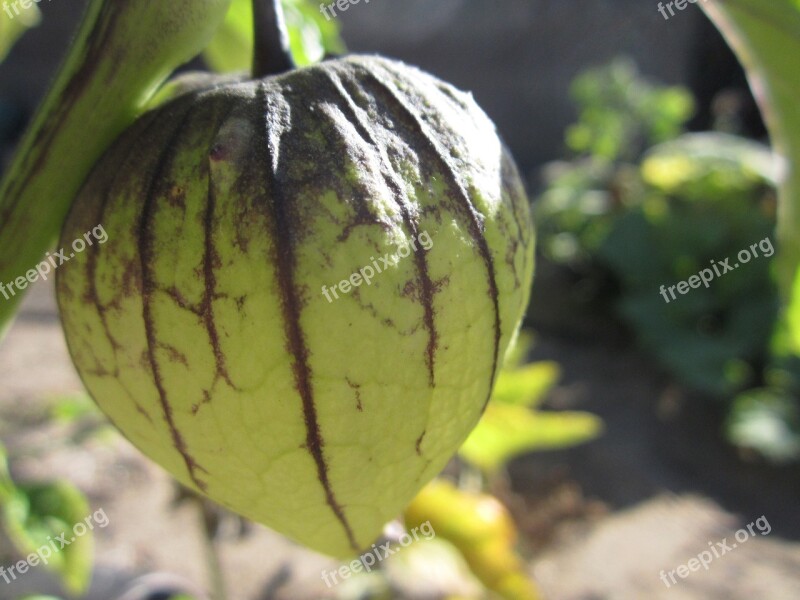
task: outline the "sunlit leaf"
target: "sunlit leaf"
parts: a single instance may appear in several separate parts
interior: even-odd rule
[[[533,406],[538,405],[545,397],[547,393],[556,383],[560,376],[560,369],[557,363],[549,361],[543,361],[530,364],[524,367],[512,370],[503,370],[498,377],[492,397],[492,403],[515,404]]]
[[[590,154],[596,158],[610,161],[635,159],[646,145],[671,139],[681,132],[684,124],[694,111],[694,102],[687,90],[676,87],[669,87],[652,84],[640,75],[634,61],[622,56],[607,66],[588,70],[577,77],[572,85],[571,94],[579,109],[580,121],[566,130],[566,141],[569,148],[577,153]]]
[[[728,134],[708,132],[684,135],[674,140],[655,146],[647,152],[642,164],[642,174],[644,181],[666,193],[706,202],[735,192],[746,192],[754,190],[759,186],[778,186],[779,166],[769,148],[759,143]]]
[[[64,423],[69,423],[77,421],[88,416],[95,416],[101,414],[97,407],[89,396],[84,393],[58,397],[52,399],[51,417],[55,420]]]
[[[740,395],[734,402],[731,413],[726,424],[729,439],[739,446],[754,449],[770,460],[778,463],[800,458],[800,411],[794,401],[777,390],[757,389]]]
[[[13,493],[2,502],[2,512],[4,528],[17,549],[24,557],[38,552],[42,556],[46,555],[46,567],[58,573],[66,589],[76,594],[85,591],[90,581],[94,544],[91,530],[87,527],[84,535],[74,535],[73,526],[84,521],[89,512],[88,502],[81,492],[66,482],[17,486]],[[61,548],[62,542],[55,540],[61,535],[68,544]],[[43,564],[45,559],[40,559]]]
[[[305,0],[284,0],[283,4],[292,53],[298,65],[303,66],[321,61],[326,53],[337,54],[344,51],[344,45],[339,35],[338,25],[334,20],[329,21],[320,13],[318,4]],[[253,42],[252,0],[233,0],[225,21],[215,37],[203,53],[205,58],[213,70],[221,72],[249,71],[252,62]]]
[[[4,59],[16,41],[30,28],[39,24],[41,18],[41,14],[37,6],[33,4],[29,8],[20,10],[20,14],[13,17],[15,18],[8,18],[6,14],[0,14],[0,62]]]
[[[597,417],[588,413],[570,412],[535,412],[524,406],[495,403],[489,403],[482,419],[459,450],[459,455],[465,460],[485,471],[492,472],[503,466],[508,461],[518,455],[536,450],[557,449],[576,445],[591,440],[600,434],[603,428],[602,421]]]

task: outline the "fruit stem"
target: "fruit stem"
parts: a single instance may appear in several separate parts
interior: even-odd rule
[[[280,0],[253,0],[254,41],[253,78],[261,78],[273,75],[277,75],[294,69],[296,65],[291,54],[289,37],[282,6]]]

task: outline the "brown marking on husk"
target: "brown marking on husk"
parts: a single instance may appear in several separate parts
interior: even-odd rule
[[[386,151],[375,138],[368,122],[363,119],[352,95],[348,92],[340,79],[329,68],[322,71],[326,75],[332,89],[347,109],[352,123],[363,140],[373,147],[380,157],[381,175],[384,180],[400,210],[405,227],[409,230],[414,239],[419,239],[418,222],[412,218],[412,208],[398,176],[387,156]],[[435,386],[435,356],[438,343],[438,332],[436,327],[433,300],[436,289],[431,279],[427,261],[426,251],[420,246],[413,244],[414,260],[420,284],[413,287],[419,292],[417,296],[423,306],[425,327],[428,332],[428,341],[425,360],[428,371],[428,384],[431,389]]]
[[[429,156],[438,163],[449,180],[449,188],[458,202],[458,206],[467,218],[467,228],[487,269],[488,293],[494,309],[494,354],[489,389],[483,408],[488,404],[499,364],[500,344],[502,333],[499,303],[499,290],[497,286],[494,261],[484,234],[484,220],[473,204],[469,194],[457,173],[455,167],[439,146],[439,144],[424,122],[420,114],[401,97],[394,84],[376,73],[377,67],[359,69],[364,79],[371,82],[376,94],[381,96],[388,105],[394,106],[404,119],[404,123],[414,135],[416,140],[421,140],[428,151]]]
[[[363,408],[360,391],[360,385],[353,382],[347,377],[345,379],[349,387],[354,390],[355,395],[356,399],[356,407],[359,412],[363,412]]]
[[[173,445],[182,457],[191,480],[200,490],[205,491],[208,485],[198,477],[198,471],[207,472],[196,460],[189,451],[187,445],[174,420],[173,408],[170,404],[156,355],[158,341],[151,308],[152,293],[157,289],[149,265],[153,264],[153,236],[151,220],[160,188],[166,185],[165,176],[168,166],[179,142],[182,129],[192,113],[188,111],[183,117],[159,155],[156,171],[153,175],[146,195],[139,228],[139,249],[141,264],[143,318],[148,350],[148,359],[164,416],[172,438]]]
[[[342,507],[337,500],[329,478],[329,473],[324,451],[324,441],[320,430],[312,383],[312,375],[309,363],[309,353],[300,324],[301,302],[300,292],[294,278],[295,260],[293,241],[294,230],[288,210],[287,199],[284,194],[282,177],[285,160],[278,165],[279,149],[283,139],[273,140],[275,123],[272,119],[266,87],[263,83],[258,88],[256,109],[263,121],[263,145],[256,148],[266,167],[265,175],[268,198],[266,204],[270,213],[271,237],[274,242],[273,262],[275,266],[276,280],[284,322],[287,350],[293,357],[292,366],[296,390],[301,398],[307,435],[305,445],[316,465],[318,479],[323,488],[327,503],[342,526],[352,549],[357,552],[361,549]]]

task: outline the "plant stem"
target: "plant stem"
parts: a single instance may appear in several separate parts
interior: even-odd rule
[[[216,516],[207,502],[201,497],[192,492],[191,497],[198,509],[202,523],[202,534],[204,545],[204,551],[212,600],[227,600],[227,595],[222,566],[215,542],[216,534]]]
[[[64,219],[80,186],[97,160],[112,141],[135,120],[159,85],[179,66],[201,52],[223,20],[232,0],[125,0],[89,0],[83,21],[51,88],[18,147],[14,159],[0,185],[0,282],[6,283],[17,280],[36,265],[56,240]],[[0,300],[0,339],[11,321],[22,295],[22,291],[16,290],[14,294]]]
[[[289,37],[285,21],[281,0],[253,0],[254,42],[253,77],[258,79],[272,75],[277,75],[294,69],[296,66],[291,53]]]

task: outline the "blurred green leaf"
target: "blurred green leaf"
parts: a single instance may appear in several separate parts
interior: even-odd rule
[[[17,486],[11,494],[2,499],[2,513],[4,528],[17,549],[24,555],[29,555],[47,547],[50,551],[46,566],[59,574],[66,589],[77,594],[86,590],[90,581],[94,546],[91,529],[79,536],[72,534],[75,524],[82,522],[90,512],[87,500],[79,490],[64,482]],[[61,542],[54,541],[62,534],[68,545],[60,549]]]
[[[248,71],[251,67],[253,47],[253,21],[251,0],[233,0],[230,8],[221,27],[204,51],[205,60],[213,70],[220,72]]]
[[[11,48],[18,39],[30,28],[38,25],[41,19],[41,14],[37,6],[34,4],[27,9],[21,9],[20,14],[11,19],[5,14],[0,14],[0,63],[6,57]]]
[[[586,413],[572,412],[535,412],[524,406],[509,404],[501,404],[492,402],[488,406],[482,419],[459,450],[459,455],[465,460],[487,472],[495,471],[515,456],[537,450],[557,449],[580,444],[595,438],[601,433],[603,426],[602,422],[598,417]]]
[[[307,65],[321,61],[328,54],[335,55],[344,53],[347,49],[340,35],[339,25],[336,20],[326,20],[319,10],[319,3],[312,0],[284,0],[284,6],[292,51],[298,65]]]
[[[560,378],[560,369],[557,363],[548,361],[533,363],[517,369],[501,371],[492,394],[492,402],[504,404],[513,404],[529,406],[538,405]]]
[[[754,449],[770,460],[777,463],[786,462],[800,458],[800,409],[795,401],[778,390],[764,389],[753,389],[736,398],[726,424],[727,433],[732,442],[740,446]]]
[[[88,394],[81,393],[73,395],[57,397],[52,399],[51,417],[55,420],[62,423],[71,423],[82,419],[88,416],[97,416],[101,414],[91,398]]]
[[[590,154],[598,158],[610,161],[635,159],[647,145],[671,139],[681,132],[684,124],[694,112],[694,101],[689,92],[681,88],[661,86],[650,83],[640,75],[634,62],[627,58],[618,58],[608,66],[589,70],[578,76],[574,82],[571,90],[573,99],[579,108],[579,122],[567,129],[566,137],[567,146],[577,153]]]
[[[11,478],[8,466],[8,458],[6,449],[4,445],[0,442],[0,504],[3,504],[10,499],[17,493],[16,486]]]
[[[319,5],[309,0],[284,0],[283,4],[290,38],[291,50],[297,64],[301,66],[316,63],[323,59],[326,53],[335,54],[344,52],[345,48],[339,34],[339,28],[335,20],[328,21],[319,10]],[[249,71],[252,62],[253,34],[252,9],[251,0],[234,0],[222,26],[204,53],[204,57],[213,70],[220,72]]]
[[[654,147],[647,152],[641,167],[644,181],[665,193],[695,200],[712,201],[725,198],[734,193],[751,193],[764,186],[777,187],[779,180],[780,165],[767,146],[739,137],[722,133],[706,132],[685,135]]]
[[[688,199],[681,195],[656,202],[667,211],[649,209],[655,198],[649,198],[639,207],[617,217],[607,237],[597,250],[595,258],[614,273],[622,287],[617,309],[633,327],[638,341],[683,382],[693,388],[720,396],[737,392],[756,379],[754,372],[736,367],[744,361],[756,364],[765,357],[778,309],[778,295],[770,274],[771,260],[764,252],[741,268],[714,279],[709,284],[672,298],[668,289],[711,266],[711,262],[732,258],[731,265],[736,264],[738,251],[755,243],[771,244],[773,221],[761,208],[759,185],[746,193],[721,187],[721,181],[742,181],[735,177],[722,178],[713,185],[704,176],[684,180],[680,188],[717,189],[716,196]]]

